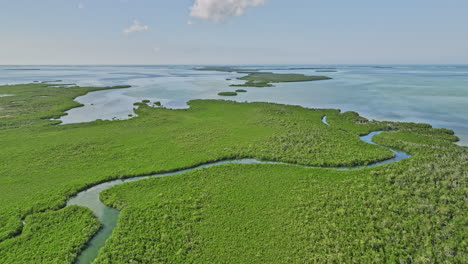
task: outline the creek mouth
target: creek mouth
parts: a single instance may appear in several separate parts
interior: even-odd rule
[[[66,206],[75,205],[86,207],[92,210],[96,217],[101,221],[102,227],[94,237],[88,242],[86,247],[79,255],[75,263],[80,264],[87,264],[92,263],[94,259],[98,256],[99,251],[105,244],[117,224],[119,211],[113,208],[107,206],[100,201],[99,196],[100,192],[117,185],[127,182],[131,182],[153,177],[162,177],[186,173],[201,168],[205,168],[227,164],[288,164],[288,163],[264,161],[253,159],[238,159],[236,160],[230,160],[214,162],[201,165],[188,169],[179,170],[174,172],[157,174],[124,179],[113,180],[96,185],[80,192],[75,196],[68,200]],[[295,164],[293,165],[309,168],[318,168],[342,170],[352,170],[373,167],[395,162],[411,157],[408,153],[396,150],[383,146],[394,153],[394,157],[386,160],[373,163],[365,166],[339,167],[334,168],[330,167],[324,167],[304,166]],[[380,145],[372,141],[372,137],[385,131],[375,131],[359,138],[364,142],[375,145]],[[326,116],[322,120],[326,125],[330,125],[326,121]]]

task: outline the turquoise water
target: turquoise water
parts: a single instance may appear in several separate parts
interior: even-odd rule
[[[468,65],[396,65],[392,66],[352,65],[314,65],[274,66],[263,65],[259,66],[243,66],[252,68],[280,73],[301,73],[311,75],[329,75],[333,80],[313,82],[293,83],[282,83],[270,88],[247,88],[248,92],[229,99],[240,101],[264,101],[300,105],[313,108],[337,108],[346,111],[355,111],[370,119],[429,123],[436,127],[446,127],[454,130],[461,139],[460,144],[468,145]],[[66,83],[75,83],[79,85],[103,85],[131,84],[132,88],[119,90],[99,91],[77,98],[85,107],[70,110],[61,120],[65,123],[85,122],[97,119],[127,118],[133,111],[133,103],[145,99],[159,101],[165,106],[171,108],[187,108],[186,101],[193,99],[226,99],[218,96],[217,92],[234,90],[228,85],[239,81],[226,81],[227,78],[235,78],[244,75],[233,73],[195,71],[192,66],[0,66],[0,84],[9,84],[51,80],[62,80]],[[314,68],[335,67],[338,72],[317,73]],[[39,70],[23,70],[33,68]]]

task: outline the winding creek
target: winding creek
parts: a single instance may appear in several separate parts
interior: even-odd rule
[[[91,209],[102,224],[100,231],[90,240],[85,249],[80,254],[76,262],[80,264],[91,263],[97,256],[100,249],[104,246],[106,241],[110,236],[117,223],[119,211],[109,207],[102,203],[99,198],[100,192],[113,186],[128,182],[136,181],[152,177],[162,177],[186,173],[198,169],[233,163],[242,164],[253,164],[257,163],[268,164],[286,164],[286,163],[262,161],[254,159],[241,159],[239,160],[230,160],[210,163],[191,168],[168,173],[164,173],[125,179],[114,180],[96,185],[78,193],[78,194],[67,201],[67,206],[72,205],[78,205]],[[398,161],[410,157],[410,155],[404,152],[398,151],[388,148],[394,153],[394,158],[364,166],[328,168],[329,169],[350,170],[373,167]],[[372,137],[384,131],[377,131],[360,137],[361,140],[370,144],[379,145],[372,141]],[[325,116],[321,119],[324,124],[329,125]],[[318,167],[302,166],[308,168],[316,168]]]

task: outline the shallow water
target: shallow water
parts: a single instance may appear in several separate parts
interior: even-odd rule
[[[190,169],[186,169],[168,173],[154,174],[154,175],[115,180],[99,184],[81,192],[67,201],[67,206],[72,205],[78,205],[90,208],[101,222],[102,226],[101,230],[90,240],[85,250],[81,252],[77,259],[76,263],[81,264],[87,264],[92,262],[98,255],[100,249],[104,246],[106,241],[110,236],[117,223],[119,211],[115,209],[108,207],[101,202],[98,195],[104,190],[123,183],[135,181],[153,177],[162,177],[186,173],[197,169],[210,167],[233,163],[242,164],[254,164],[258,163],[267,164],[285,164],[287,163],[263,161],[252,159],[241,159],[239,160],[233,160],[214,162],[198,166]],[[395,162],[411,157],[411,155],[401,151],[389,149],[395,154],[393,158],[383,161],[374,163],[367,166],[342,167],[336,168],[329,168],[327,169],[348,170],[352,170],[373,167]],[[371,140],[373,136],[382,133],[382,131],[376,131],[359,138],[366,143],[378,145]],[[322,120],[325,124],[329,125],[326,121],[326,116]],[[317,167],[302,166],[308,168],[315,168]]]
[[[356,65],[329,65],[271,66],[248,66],[248,67],[280,73],[301,73],[311,75],[326,75],[335,79],[326,81],[291,83],[281,83],[269,88],[245,88],[249,91],[228,99],[239,101],[264,101],[300,105],[312,108],[337,108],[346,111],[355,111],[370,119],[429,123],[436,127],[443,127],[453,129],[461,139],[460,144],[468,145],[468,65],[397,65],[389,67],[383,67]],[[0,84],[26,83],[36,81],[61,80],[65,83],[75,83],[79,85],[100,86],[130,84],[133,88],[117,90],[99,91],[77,98],[77,102],[84,103],[84,107],[70,110],[61,120],[65,123],[87,122],[97,119],[126,119],[133,111],[133,103],[145,99],[159,101],[165,106],[171,108],[187,108],[186,101],[193,99],[225,99],[216,94],[221,91],[230,91],[234,90],[229,84],[240,82],[236,80],[226,81],[227,77],[233,79],[244,74],[216,72],[195,71],[193,66],[33,66],[36,70],[25,71],[32,66],[0,66]],[[330,67],[336,68],[337,72],[317,72],[309,67],[323,68]]]

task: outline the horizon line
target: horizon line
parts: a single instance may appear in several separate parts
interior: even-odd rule
[[[80,64],[0,64],[0,67],[7,66],[263,66],[294,65],[341,65],[345,66],[354,65],[360,65],[364,66],[369,65],[382,65],[399,66],[403,65],[407,66],[428,65],[447,65],[449,66],[468,65],[468,63],[402,63],[401,64],[395,63],[312,63],[308,64],[298,63],[282,63],[284,64],[276,63],[264,63],[266,64],[259,63],[237,64],[209,64],[211,63],[203,64],[196,63],[192,64],[180,64],[176,63],[172,64],[91,64],[84,64],[78,63]]]

